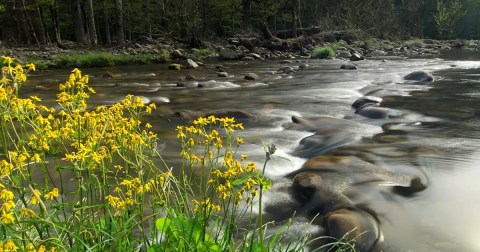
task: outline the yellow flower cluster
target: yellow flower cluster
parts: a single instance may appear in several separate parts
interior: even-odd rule
[[[244,154],[237,158],[236,152],[244,140],[239,137],[233,138],[232,134],[237,130],[243,130],[243,124],[235,122],[234,118],[217,118],[213,116],[208,117],[201,117],[193,121],[193,125],[187,127],[177,126],[177,136],[182,142],[182,148],[181,155],[184,160],[188,161],[187,166],[191,168],[198,167],[200,171],[208,170],[208,174],[206,180],[208,185],[203,188],[211,188],[214,195],[209,197],[201,196],[203,200],[200,202],[194,200],[195,211],[202,209],[208,212],[221,210],[219,202],[232,202],[238,206],[246,194],[246,202],[249,203],[257,194],[257,189],[261,182],[261,177],[255,163],[247,161],[247,155]],[[211,199],[217,199],[213,203]]]
[[[20,246],[20,248],[10,239],[5,242],[0,241],[0,252],[14,252],[18,251],[27,252],[56,252],[57,248],[56,247],[52,247],[49,249],[46,248],[45,245],[41,245],[37,248],[36,249],[33,243],[29,243],[25,246]]]
[[[174,176],[170,171],[158,174],[155,178],[148,179],[147,181],[143,181],[139,178],[123,179],[120,185],[123,188],[115,187],[114,192],[118,195],[116,196],[110,194],[105,197],[107,204],[115,210],[117,215],[119,214],[128,207],[133,205],[138,199],[146,193],[150,193],[154,191],[163,190],[164,184],[165,186],[165,181]]]
[[[88,107],[87,100],[95,92],[88,84],[90,78],[74,68],[66,82],[60,85],[60,92],[56,98],[61,111],[37,104],[42,101],[37,97],[19,98],[18,89],[26,80],[26,73],[35,69],[34,65],[28,64],[25,69],[20,65],[12,66],[14,59],[5,56],[0,81],[0,225],[4,227],[4,236],[12,239],[0,244],[0,251],[56,251],[50,245],[64,243],[70,233],[68,225],[58,229],[57,222],[62,223],[66,220],[81,219],[86,216],[82,215],[72,217],[71,214],[81,214],[86,211],[64,211],[65,208],[78,209],[102,209],[102,215],[107,207],[111,207],[118,213],[133,206],[144,204],[145,199],[151,200],[152,194],[165,189],[170,172],[160,172],[150,158],[156,149],[157,137],[150,129],[151,125],[141,123],[140,118],[156,108],[154,104],[146,105],[140,97],[128,96],[120,102],[110,106]],[[64,180],[60,183],[51,178],[51,172],[58,172],[61,180],[65,169],[74,173],[72,180],[78,187],[77,191],[65,196],[63,188]],[[99,212],[91,214],[92,218],[98,217]],[[75,202],[68,202],[69,198],[75,198]],[[103,200],[105,204],[99,206],[98,202]],[[60,189],[52,182],[62,185]],[[33,241],[24,247],[17,244],[26,244]],[[40,238],[43,244],[37,244]],[[55,238],[47,236],[56,234]],[[91,220],[85,223],[95,223]]]

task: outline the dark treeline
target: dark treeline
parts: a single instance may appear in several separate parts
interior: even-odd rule
[[[302,35],[305,28],[316,26],[322,31],[343,30],[362,30],[375,37],[404,39],[413,37],[424,38],[480,38],[480,0],[0,0],[1,40],[7,43],[38,45],[55,44],[60,45],[66,41],[74,41],[86,45],[119,45],[133,41],[149,41],[153,39],[168,38],[184,42],[194,47],[201,47],[204,40],[241,34],[247,35],[251,32],[259,32],[261,25],[265,23],[275,35],[293,37]]]

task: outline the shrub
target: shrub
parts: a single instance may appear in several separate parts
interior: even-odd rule
[[[313,54],[312,57],[315,58],[323,59],[336,56],[334,50],[330,47],[318,47],[320,48],[316,48],[313,50]]]
[[[196,59],[205,59],[213,56],[214,54],[215,56],[215,52],[210,49],[206,48],[201,48],[203,49],[197,49],[193,51],[193,54]]]

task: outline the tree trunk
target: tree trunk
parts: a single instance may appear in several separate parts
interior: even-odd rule
[[[123,45],[125,42],[124,28],[123,19],[123,9],[122,4],[123,6],[122,0],[115,0],[115,4],[116,22],[116,28],[117,42],[119,45]]]
[[[250,30],[251,26],[251,8],[252,0],[242,0],[243,14],[243,19],[244,29],[249,30]]]
[[[292,25],[293,37],[297,37],[298,36],[298,32],[297,30],[298,26],[297,21],[298,23],[298,12],[299,0],[292,0]]]
[[[61,39],[60,29],[59,25],[59,21],[57,13],[57,2],[54,0],[53,0],[51,4],[49,6],[52,20],[55,36],[55,43],[60,46],[62,44]]]
[[[150,0],[143,0],[143,12],[145,20],[145,29],[147,33],[148,38],[151,40],[152,38],[152,30],[150,16]]]
[[[36,43],[43,45],[47,45],[47,41],[44,27],[43,26],[39,8],[38,4],[34,1],[31,0],[27,2],[28,6],[25,6],[25,2],[24,4],[25,12],[30,25],[36,39]]]
[[[88,45],[88,40],[86,36],[83,24],[81,7],[80,4],[80,0],[73,0],[71,1],[72,9],[72,14],[74,29],[75,37],[76,41],[85,45]]]
[[[94,16],[93,5],[92,0],[86,0],[86,7],[85,5],[86,11],[87,23],[89,28],[89,32],[90,40],[91,44],[96,45],[98,44],[97,34],[96,29]]]
[[[46,40],[46,44],[50,44],[52,43],[49,35],[47,25],[45,21],[44,11],[43,10],[41,6],[38,6],[39,12],[41,19],[44,32]]]
[[[112,42],[111,39],[110,28],[109,15],[107,5],[107,0],[104,0],[103,6],[104,12],[104,22],[105,30],[106,42],[108,46],[110,46]]]

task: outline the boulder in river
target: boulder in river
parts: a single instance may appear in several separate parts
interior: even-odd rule
[[[253,73],[247,73],[249,74],[245,75],[244,79],[247,80],[259,80],[260,78],[257,74]]]
[[[415,71],[405,76],[404,79],[405,80],[417,82],[424,82],[422,83],[433,82],[434,80],[434,78],[432,74],[428,72],[424,71]]]
[[[181,70],[182,66],[182,65],[174,63],[173,63],[169,65],[168,68],[170,70]]]
[[[195,69],[199,67],[199,65],[194,61],[190,59],[187,59],[187,68],[191,69]]]
[[[219,55],[221,59],[232,60],[237,59],[239,56],[236,51],[230,48],[223,48],[219,50]]]
[[[357,52],[353,52],[355,53],[351,54],[350,60],[353,61],[358,61],[366,59],[364,57],[364,56]]]
[[[220,77],[227,77],[230,75],[228,73],[224,71],[221,71],[217,73],[217,76]]]
[[[342,64],[340,68],[340,69],[349,70],[356,70],[357,68],[357,66],[353,64],[348,64],[349,63],[345,64]]]

